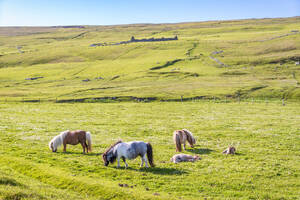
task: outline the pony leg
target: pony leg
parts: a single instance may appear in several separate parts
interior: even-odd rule
[[[148,164],[146,156],[146,155],[145,153],[142,159],[146,162],[145,163],[146,168],[150,167],[148,165]]]
[[[85,154],[85,144],[83,143],[81,143],[83,150],[83,154]]]
[[[186,150],[186,142],[185,140],[183,144],[184,150]]]
[[[120,166],[120,158],[118,156],[117,161],[117,168],[121,167]]]
[[[144,157],[145,156],[141,157],[141,162],[142,160],[140,167],[143,167],[144,161]]]
[[[66,152],[66,143],[65,144],[64,142],[63,147],[64,145],[63,152]]]
[[[88,150],[88,146],[86,142],[84,142],[87,154],[89,151]]]
[[[129,167],[128,166],[127,162],[126,164],[126,160],[123,156],[122,158],[125,164],[125,168]]]

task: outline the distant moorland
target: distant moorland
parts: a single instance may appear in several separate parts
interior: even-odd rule
[[[126,98],[130,100],[138,98],[147,98],[154,100],[168,100],[184,98],[277,98],[300,99],[300,67],[299,63],[300,59],[300,17],[288,18],[263,19],[166,24],[145,24],[110,26],[14,27],[0,27],[0,99],[15,100],[33,99],[54,100],[81,100],[97,98]],[[111,44],[130,40],[133,35],[135,39],[166,38],[172,38],[177,36],[179,40],[129,43],[119,45],[89,46],[98,43]]]

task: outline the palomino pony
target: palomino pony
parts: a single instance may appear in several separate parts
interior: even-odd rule
[[[182,145],[183,143],[184,151],[186,148],[186,141],[188,141],[188,142],[193,149],[193,145],[197,142],[196,141],[191,132],[186,129],[181,129],[183,130],[178,130],[174,131],[173,135],[173,139],[176,147],[176,151],[181,152],[182,150],[181,144]]]
[[[49,143],[49,148],[54,152],[56,152],[58,147],[63,144],[64,148],[63,151],[66,152],[66,146],[67,144],[76,145],[79,143],[81,144],[83,149],[83,153],[85,154],[85,148],[87,153],[90,151],[91,153],[91,142],[92,144],[91,137],[91,133],[89,132],[84,131],[80,130],[72,131],[67,130],[67,131],[62,132],[58,135],[53,138]],[[88,143],[87,145],[86,141],[87,139]]]
[[[120,158],[122,158],[125,164],[126,169],[128,166],[127,162],[126,164],[126,159],[130,159],[128,160],[134,159],[138,156],[141,156],[142,161],[140,167],[141,165],[142,168],[145,161],[145,166],[148,167],[148,163],[149,162],[150,166],[154,168],[153,157],[153,152],[151,144],[140,141],[136,141],[130,142],[125,143],[120,140],[114,144],[109,148],[106,151],[102,156],[103,157],[104,165],[108,166],[110,162],[111,164],[115,162],[116,158],[118,163],[117,167],[120,167]],[[148,161],[147,163],[146,155],[147,153]]]

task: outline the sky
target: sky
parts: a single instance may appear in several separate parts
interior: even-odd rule
[[[253,18],[266,18],[285,17],[300,16],[300,0],[153,0],[149,1],[143,0],[0,0],[0,26],[45,26],[68,25],[108,25],[123,24],[146,23],[169,23],[216,20],[242,19]]]

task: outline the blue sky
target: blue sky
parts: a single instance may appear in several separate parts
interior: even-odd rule
[[[150,1],[140,0],[0,0],[0,26],[35,26],[70,25],[107,25],[120,24],[143,23],[169,23],[214,20],[241,19],[252,18],[266,18],[300,16],[300,0],[171,0],[154,0]]]

